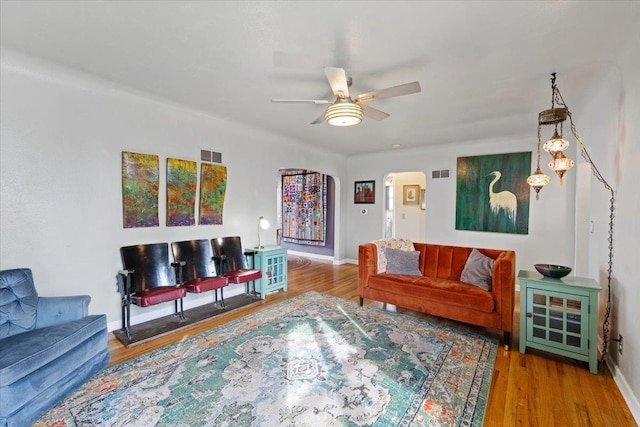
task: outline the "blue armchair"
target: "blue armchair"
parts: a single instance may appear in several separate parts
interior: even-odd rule
[[[110,358],[107,345],[106,315],[87,315],[90,296],[48,297],[39,297],[35,289],[31,269],[0,270],[0,427],[30,425],[73,390],[107,365]]]

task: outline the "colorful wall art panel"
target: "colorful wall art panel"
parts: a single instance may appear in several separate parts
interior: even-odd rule
[[[326,238],[326,197],[327,187],[325,175],[319,173],[311,172],[286,175],[282,175],[282,237],[283,241],[301,244],[324,246]]]
[[[186,226],[195,225],[195,202],[197,186],[197,163],[194,161],[181,160],[168,158],[167,163],[166,177],[167,183],[167,226]]]
[[[154,155],[126,152],[122,152],[122,183],[123,205],[123,228],[148,227],[154,227],[159,225],[158,205],[159,195],[159,157]]]
[[[462,230],[524,234],[528,234],[530,189],[526,181],[531,169],[531,152],[465,157],[458,157],[457,162],[456,208],[456,230]]]
[[[223,208],[227,182],[227,167],[221,165],[202,163],[201,168],[200,199],[199,224],[206,225],[218,225],[223,223]]]

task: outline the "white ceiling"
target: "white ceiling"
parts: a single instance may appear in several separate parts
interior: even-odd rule
[[[589,89],[601,79],[640,23],[640,2],[516,1],[403,2],[399,1],[344,2],[322,1],[303,2],[137,1],[1,1],[1,46],[35,55],[168,100],[251,126],[287,136],[300,142],[349,155],[390,149],[392,143],[406,148],[493,138],[497,135],[520,136],[529,134],[535,139],[537,113],[551,106],[550,72],[558,71],[558,84],[570,108],[586,99]],[[270,98],[327,99],[330,90],[322,69],[325,65],[345,68],[353,80],[352,95],[418,80],[423,88],[421,93],[368,103],[392,115],[382,122],[365,119],[361,125],[345,128],[309,124],[324,111],[325,106],[309,104],[271,104]]]

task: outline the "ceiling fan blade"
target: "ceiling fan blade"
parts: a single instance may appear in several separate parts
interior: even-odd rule
[[[362,106],[364,115],[369,118],[379,121],[386,119],[389,115],[389,114],[375,108],[368,106],[364,105]]]
[[[273,103],[313,103],[317,105],[328,104],[332,103],[332,101],[326,100],[316,100],[294,99],[271,99],[272,104]]]
[[[345,71],[343,68],[329,67],[324,67],[325,74],[328,80],[333,92],[335,96],[341,99],[348,98],[349,96],[348,83]]]
[[[322,123],[324,121],[325,117],[324,113],[322,113],[322,114],[315,119],[315,120],[310,123],[311,125],[318,124]]]
[[[354,102],[361,103],[387,98],[422,92],[418,81],[413,82],[391,87],[377,91],[370,92],[358,95]]]

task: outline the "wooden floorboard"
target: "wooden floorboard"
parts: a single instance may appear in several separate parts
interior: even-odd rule
[[[587,363],[528,349],[526,355],[518,352],[518,321],[519,307],[516,305],[514,331],[510,350],[499,347],[495,364],[490,395],[485,418],[485,426],[577,426],[630,427],[637,426],[611,375],[606,367],[600,367],[598,375],[590,374]],[[359,300],[357,288],[358,270],[356,264],[334,265],[328,261],[313,260],[290,255],[288,277],[288,292],[281,291],[267,296],[265,303],[235,310],[222,317],[216,317],[148,341],[134,347],[127,348],[110,333],[109,348],[111,352],[111,364],[115,364],[198,333],[274,304],[310,291],[316,291],[355,301]],[[466,329],[500,338],[502,333],[403,309],[397,307],[397,311],[420,318]],[[384,307],[380,302],[366,301],[367,304]],[[516,294],[516,304],[519,300]]]

